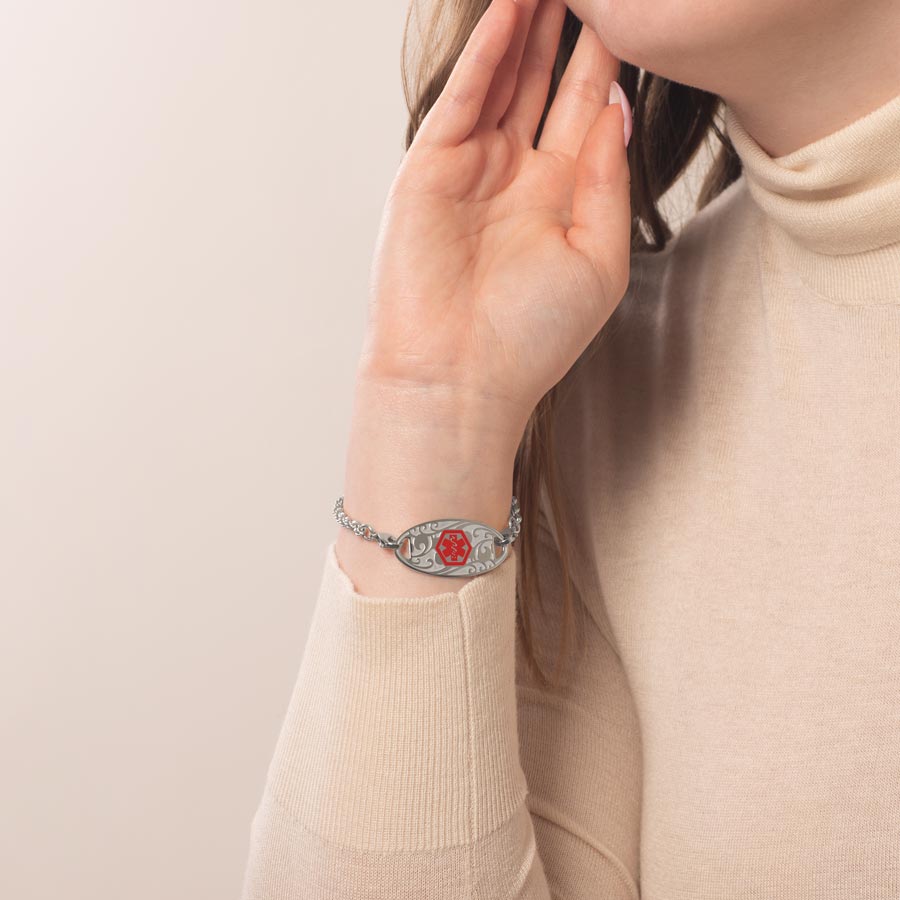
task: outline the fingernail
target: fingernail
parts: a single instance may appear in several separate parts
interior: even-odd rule
[[[624,91],[617,81],[612,81],[610,85],[609,98],[609,104],[617,102],[622,106],[623,114],[624,143],[627,148],[633,129],[633,118],[630,105]]]

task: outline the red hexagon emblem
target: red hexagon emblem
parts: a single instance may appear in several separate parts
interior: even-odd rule
[[[472,548],[465,531],[449,529],[441,532],[436,545],[437,552],[444,564],[450,566],[460,566],[465,564],[468,559]]]

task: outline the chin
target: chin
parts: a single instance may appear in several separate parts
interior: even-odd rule
[[[816,0],[817,5],[810,6],[810,0],[631,0],[567,0],[567,5],[578,18],[596,32],[610,51],[620,60],[673,80],[713,91],[740,67],[740,63],[750,60],[787,28],[799,28],[814,15],[814,10],[831,4]]]

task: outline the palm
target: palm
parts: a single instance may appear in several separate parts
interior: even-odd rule
[[[618,256],[597,250],[600,237],[608,249],[617,250],[608,233],[599,234],[595,222],[577,222],[601,179],[577,156],[597,115],[598,96],[585,89],[587,74],[567,74],[572,90],[561,85],[537,149],[532,147],[541,73],[523,66],[533,79],[528,96],[528,77],[516,71],[512,89],[495,74],[474,126],[461,141],[452,139],[452,112],[461,113],[461,103],[435,104],[404,160],[389,196],[373,272],[373,302],[368,351],[383,367],[386,360],[401,373],[415,372],[417,378],[439,381],[460,377],[498,386],[508,383],[532,405],[561,377],[606,320],[622,294],[623,251],[627,255],[621,208],[607,217],[618,232]],[[560,0],[542,0],[531,29],[520,21],[531,47],[545,52],[565,12]],[[570,66],[585,66],[597,80],[618,63],[585,27]],[[505,117],[498,127],[489,127],[498,110]],[[601,137],[594,133],[594,145],[602,154]]]

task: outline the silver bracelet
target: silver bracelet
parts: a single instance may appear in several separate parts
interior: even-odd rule
[[[381,547],[393,549],[398,559],[408,567],[427,574],[446,576],[471,576],[483,574],[498,566],[507,558],[509,549],[519,535],[522,520],[517,497],[512,497],[508,527],[499,531],[484,523],[462,518],[448,518],[424,522],[410,527],[395,538],[348,517],[343,510],[343,495],[335,502],[334,515],[338,522],[366,540],[377,541]],[[406,556],[401,550],[408,539],[410,555]]]

